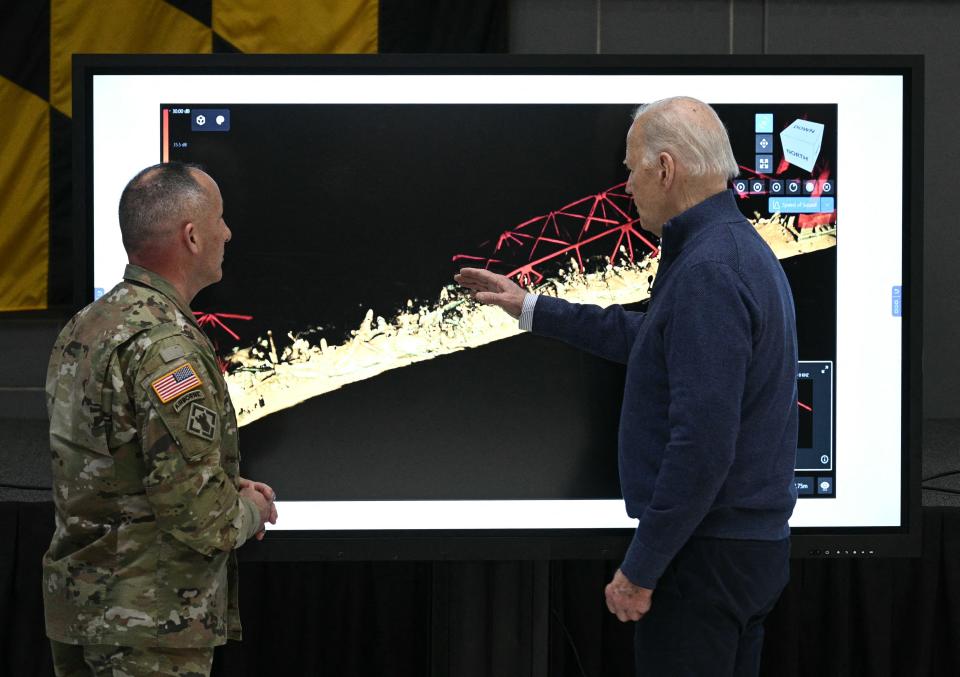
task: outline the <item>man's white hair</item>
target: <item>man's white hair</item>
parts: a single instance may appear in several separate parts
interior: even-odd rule
[[[634,121],[642,118],[644,147],[640,149],[642,162],[648,166],[656,163],[659,152],[667,152],[693,176],[722,176],[726,181],[739,175],[739,169],[733,154],[726,129],[714,110],[707,104],[694,98],[681,96],[663,99],[639,106],[634,115]],[[701,115],[692,115],[682,110],[683,103],[702,106],[707,116],[707,125]]]

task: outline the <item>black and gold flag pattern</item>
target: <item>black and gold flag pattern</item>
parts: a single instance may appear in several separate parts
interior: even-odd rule
[[[256,0],[3,0],[0,4],[0,266],[0,311],[26,311],[69,306],[73,297],[71,201],[72,105],[72,55],[78,53],[161,53],[198,54],[231,52],[261,53],[494,52],[507,50],[506,0],[286,0],[278,4]]]

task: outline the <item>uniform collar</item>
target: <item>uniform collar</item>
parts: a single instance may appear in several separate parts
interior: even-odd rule
[[[159,274],[134,264],[127,264],[123,276],[125,280],[153,289],[166,297],[186,316],[191,323],[198,327],[195,317],[188,303],[184,301],[173,285]]]

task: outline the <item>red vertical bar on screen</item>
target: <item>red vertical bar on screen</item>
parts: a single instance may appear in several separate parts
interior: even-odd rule
[[[165,108],[162,111],[162,162],[165,163],[169,162],[169,109]]]

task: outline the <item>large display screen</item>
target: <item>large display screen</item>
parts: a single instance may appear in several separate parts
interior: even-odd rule
[[[115,213],[124,184],[144,166],[174,160],[201,164],[219,184],[233,238],[227,246],[223,281],[199,293],[191,306],[217,348],[239,418],[244,474],[272,483],[281,498],[279,531],[630,529],[617,482],[617,432],[624,368],[519,330],[516,322],[495,308],[479,306],[451,281],[460,266],[482,266],[510,276],[535,291],[581,302],[644,309],[658,267],[659,241],[641,228],[624,185],[625,137],[636,105],[675,95],[691,95],[712,104],[729,132],[741,175],[729,183],[743,212],[779,257],[794,292],[799,334],[798,406],[800,421],[795,478],[799,500],[790,525],[796,530],[875,533],[907,531],[909,506],[908,335],[910,165],[909,69],[770,69],[690,67],[661,72],[640,58],[545,66],[520,59],[404,68],[389,60],[291,61],[288,67],[255,70],[242,58],[211,63],[155,60],[139,67],[89,66],[86,79],[85,210],[93,250],[88,301],[119,282],[126,261]]]

